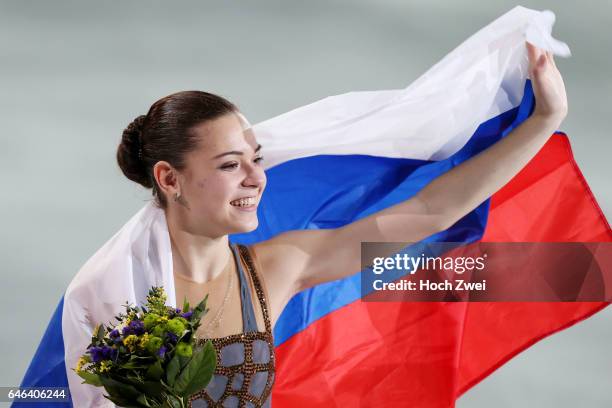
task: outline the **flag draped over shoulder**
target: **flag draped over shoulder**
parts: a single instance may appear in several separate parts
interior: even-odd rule
[[[347,93],[323,99],[254,126],[255,135],[266,151],[268,184],[258,210],[260,225],[255,232],[230,236],[232,241],[247,244],[262,241],[288,230],[340,227],[411,197],[432,180],[496,142],[529,117],[535,102],[527,76],[525,40],[564,57],[570,55],[567,46],[551,37],[554,14],[516,7],[469,38],[404,90]],[[293,297],[275,325],[277,372],[272,405],[279,407],[310,406],[397,406],[452,407],[456,398],[508,359],[536,341],[600,310],[605,304],[583,303],[508,304],[504,303],[361,303],[358,270],[354,276],[317,286]],[[74,406],[112,406],[99,388],[83,385],[71,369],[88,344],[95,323],[110,321],[126,301],[142,304],[151,285],[164,285],[170,305],[176,305],[170,244],[164,212],[149,202],[80,269],[58,305],[21,386],[70,386]],[[557,131],[531,162],[505,187],[445,231],[429,238],[438,241],[612,241],[610,229],[574,162],[566,135]]]

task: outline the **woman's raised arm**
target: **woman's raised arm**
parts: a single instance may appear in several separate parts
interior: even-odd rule
[[[412,198],[340,228],[324,230],[294,231],[282,234],[268,241],[261,243],[256,247],[272,294],[276,289],[289,298],[296,292],[320,283],[341,278],[357,272],[361,269],[360,252],[362,241],[383,242],[417,242],[432,234],[448,228],[501,188],[527,164],[542,147],[567,114],[567,99],[563,81],[551,55],[527,43],[529,59],[529,71],[536,100],[536,106],[532,115],[504,138],[482,152],[435,179]]]

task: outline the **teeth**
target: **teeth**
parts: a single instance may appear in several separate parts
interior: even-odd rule
[[[256,200],[255,201],[255,197],[251,197],[247,198],[244,198],[233,201],[229,203],[234,206],[244,207],[254,205]]]

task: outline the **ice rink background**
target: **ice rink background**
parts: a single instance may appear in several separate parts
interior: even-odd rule
[[[220,93],[238,104],[252,124],[326,96],[350,91],[399,88],[406,86],[474,32],[518,4],[510,1],[292,1],[224,2],[201,1],[149,2],[40,1],[0,1],[0,171],[2,182],[0,245],[3,259],[0,314],[3,331],[0,342],[0,386],[18,386],[51,315],[71,278],[86,260],[141,207],[150,194],[125,178],[116,164],[115,151],[124,127],[158,98],[179,90],[197,89]],[[612,407],[612,309],[608,308],[590,319],[542,341],[516,357],[460,399],[457,407]],[[558,19],[552,35],[570,44],[572,59],[555,58],[566,84],[569,100],[569,115],[560,129],[568,133],[578,163],[608,219],[612,214],[612,136],[609,131],[612,100],[612,34],[612,1],[580,2],[526,1],[520,4],[529,8],[554,10]]]

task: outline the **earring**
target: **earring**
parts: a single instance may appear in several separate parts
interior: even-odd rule
[[[176,202],[178,201],[180,197],[180,193],[179,192],[175,192],[175,194],[174,201]]]

